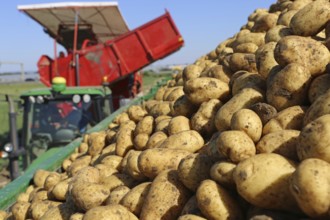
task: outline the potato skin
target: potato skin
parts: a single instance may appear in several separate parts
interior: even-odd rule
[[[178,218],[178,220],[207,220],[204,218],[196,215],[190,214],[185,214],[187,215],[183,215]]]
[[[192,153],[184,150],[165,148],[154,148],[152,149],[148,149],[142,152],[139,157],[138,160],[138,166],[141,173],[150,178],[153,179],[161,172],[167,169],[177,169],[181,160],[190,154]]]
[[[298,161],[297,151],[296,148],[298,145],[298,137],[300,133],[300,131],[296,130],[282,130],[274,132],[273,132],[263,136],[260,141],[256,144],[257,153],[276,153],[281,155],[289,159],[296,161]]]
[[[217,99],[212,99],[208,101],[201,104],[198,110],[193,116],[190,121],[191,127],[192,129],[197,131],[198,132],[203,136],[210,136],[216,129],[214,123],[214,119],[215,115],[218,110],[222,105],[221,101]]]
[[[233,130],[229,130],[231,131],[227,131],[221,132],[219,136],[216,141],[217,145],[218,152],[219,154],[224,156],[234,163],[238,163],[254,155],[255,155],[256,151],[255,145],[253,141],[245,132],[241,131]]]
[[[292,63],[296,63],[301,65],[305,67],[312,76],[316,76],[322,74],[325,70],[330,58],[330,53],[326,46],[319,42],[313,39],[294,35],[295,36],[286,36],[282,38],[278,42],[275,48],[274,53],[275,60],[283,67],[284,67],[288,64]]]
[[[163,143],[158,146],[158,148],[165,148],[174,149],[185,150],[185,151],[193,153],[201,149],[204,144],[204,140],[202,136],[196,131],[192,130],[187,130],[189,131],[182,131],[178,133],[174,134],[170,136],[162,142]]]
[[[86,212],[86,213],[83,218],[83,220],[109,220],[107,219],[116,220],[138,220],[138,218],[124,207],[122,205],[114,204],[115,205],[111,205],[95,207]]]
[[[312,218],[322,218],[326,219],[329,218],[330,202],[329,198],[330,190],[330,180],[329,176],[330,170],[330,164],[322,160],[315,158],[310,158],[312,159],[307,159],[301,162],[294,173],[292,175],[290,181],[290,190],[303,212]]]
[[[324,74],[323,74],[313,79],[313,81],[312,81],[308,91],[308,100],[309,98],[310,103],[312,103],[320,96],[326,93],[326,92],[330,87],[330,74],[328,73]]]
[[[203,214],[208,219],[218,219],[222,220],[229,219],[235,220],[244,219],[242,211],[240,206],[230,194],[222,187],[212,180],[204,180],[197,189],[196,194],[197,202],[200,209]]]
[[[209,171],[213,164],[213,161],[209,156],[197,153],[189,155],[188,156],[182,159],[178,167],[178,173],[180,181],[189,189],[195,192],[200,183],[201,182],[206,179],[209,179],[210,177]]]
[[[307,5],[297,12],[292,18],[290,22],[290,27],[293,31],[295,35],[306,36],[313,36],[320,32],[321,30],[325,28],[326,25],[330,18],[330,5],[329,1],[323,0],[317,0]],[[317,19],[315,19],[316,17],[317,15]]]
[[[133,188],[124,196],[120,202],[120,204],[127,208],[128,210],[137,216],[140,216],[141,210],[144,203],[146,197],[150,189],[151,183],[152,182],[145,182],[138,185]]]
[[[330,90],[327,90],[327,92],[320,96],[310,105],[305,114],[303,120],[303,124],[304,126],[323,115],[328,114],[330,113],[330,107],[329,109],[330,101]]]
[[[287,108],[277,113],[277,115],[267,122],[263,128],[263,135],[265,135],[274,132],[287,129],[288,130],[301,130],[303,126],[303,122],[305,114],[307,108],[303,106],[293,106],[288,108]]]
[[[262,122],[258,115],[253,111],[249,109],[242,109],[236,112],[235,112],[231,120],[231,129],[233,130],[237,130],[244,131],[255,143],[259,141],[262,133]]]
[[[274,51],[276,44],[275,42],[271,42],[259,47],[255,54],[256,56],[256,65],[258,72],[263,79],[267,79],[267,77],[274,66],[278,65],[274,57]]]
[[[214,163],[211,168],[210,171],[210,175],[212,180],[213,180],[222,186],[223,186],[230,189],[234,189],[235,187],[235,183],[233,177],[233,172],[235,168],[237,165],[234,163],[226,161],[219,161],[215,163]]]
[[[231,119],[234,113],[239,110],[243,108],[247,108],[252,105],[256,103],[261,102],[265,99],[264,98],[263,94],[259,91],[255,89],[251,88],[242,89],[239,93],[234,96],[220,108],[216,114],[215,119],[215,125],[219,132],[220,131],[230,130],[230,125]]]
[[[289,179],[291,175],[295,170],[295,164],[282,156],[272,153],[262,154],[258,154],[239,163],[235,169],[233,175],[235,183],[236,183],[237,191],[243,198],[251,204],[263,208],[273,210],[280,210],[294,212],[298,212],[298,207],[294,199],[289,190]]]
[[[266,96],[267,102],[273,106],[279,111],[292,106],[297,105],[303,105],[308,103],[307,96],[309,85],[311,81],[311,76],[308,71],[305,67],[297,63],[290,63],[282,69],[269,79],[269,77],[267,81],[267,89]]]
[[[187,117],[183,116],[175,116],[177,117],[173,117],[169,122],[167,130],[169,135],[172,135],[178,133],[182,131],[185,131],[190,130],[190,126],[189,119]]]
[[[320,117],[306,125],[302,130],[298,138],[297,152],[300,160],[302,161],[308,158],[318,158],[330,163],[330,140],[329,136],[330,128],[330,114],[327,114]]]
[[[183,207],[190,197],[190,191],[180,182],[177,171],[173,170],[165,170],[158,175],[151,184],[150,189],[148,193],[141,211],[140,220],[153,220],[157,219],[168,220],[177,219]]]
[[[215,78],[206,77],[202,77],[200,78],[192,79],[187,81],[184,86],[184,90],[185,94],[190,101],[194,104],[200,104],[211,99],[214,99],[227,100],[229,96],[229,87],[227,83],[223,82],[222,81]]]

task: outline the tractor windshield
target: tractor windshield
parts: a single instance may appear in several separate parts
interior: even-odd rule
[[[62,146],[70,142],[77,137],[78,137],[87,130],[88,126],[92,126],[96,122],[93,114],[95,111],[96,102],[91,101],[87,102],[80,101],[75,103],[71,100],[51,100],[40,103],[36,102],[28,102],[27,121],[25,122],[27,127],[26,142],[27,147],[32,155],[34,155],[31,159],[36,157],[50,148]]]

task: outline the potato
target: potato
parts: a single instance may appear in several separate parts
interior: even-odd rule
[[[116,169],[118,170],[123,159],[123,157],[121,156],[113,155],[110,155],[103,157],[99,163],[102,164],[103,164],[110,168]]]
[[[182,131],[178,133],[174,134],[170,136],[161,143],[158,147],[159,148],[175,149],[184,150],[193,153],[199,150],[204,144],[204,140],[200,134],[196,131],[192,130],[187,130],[189,131]]]
[[[265,80],[268,76],[271,70],[278,64],[275,59],[274,56],[274,51],[276,44],[275,42],[270,42],[259,47],[255,54],[256,58],[256,66],[259,74],[261,78]]]
[[[210,176],[212,180],[213,180],[222,186],[223,186],[229,189],[234,189],[235,187],[235,183],[233,179],[233,172],[236,166],[234,163],[225,161],[220,161],[213,164],[210,170]]]
[[[75,205],[79,208],[85,211],[86,211],[94,207],[96,207],[100,205],[106,200],[110,193],[110,191],[107,185],[100,184],[81,181],[77,181],[72,184],[72,188],[70,192],[70,195],[73,200]]]
[[[298,138],[298,142],[297,149],[298,156],[301,161],[308,158],[318,158],[328,162],[330,162],[330,146],[329,148],[330,139],[328,133],[330,130],[330,124],[329,126],[330,118],[330,114],[327,114],[320,117],[306,125],[302,130]]]
[[[106,199],[105,204],[108,205],[115,204],[119,204],[121,200],[130,190],[131,189],[126,186],[119,186],[111,191],[109,197]]]
[[[121,124],[125,122],[130,120],[129,115],[128,116],[127,112],[123,112],[121,113],[117,116],[115,118],[113,121],[115,123],[120,125]]]
[[[305,105],[308,101],[306,97],[308,92],[309,85],[311,81],[311,76],[308,72],[308,70],[301,65],[296,63],[290,63],[272,77],[272,79],[267,81],[268,87],[267,85],[267,90],[266,94],[267,102],[273,106],[279,111],[295,105]]]
[[[17,198],[16,201],[17,202],[29,202],[29,198],[30,194],[25,192],[21,193],[20,193]]]
[[[191,65],[188,65],[183,69],[182,76],[184,82],[189,81],[187,80],[198,78],[203,70],[204,69],[200,66],[193,64],[189,64]]]
[[[330,164],[322,160],[315,158],[310,158],[312,159],[307,159],[301,162],[294,173],[292,175],[290,181],[290,190],[300,207],[309,217],[313,218],[322,218],[326,219],[329,218],[330,202],[329,198],[330,190],[330,181],[329,177],[330,169]]]
[[[262,125],[264,125],[277,114],[277,110],[272,106],[266,103],[255,103],[254,105],[250,106],[251,111],[252,110],[258,115],[262,122]]]
[[[177,86],[168,94],[165,93],[164,96],[164,101],[175,101],[179,98],[184,95],[183,86]]]
[[[264,39],[265,33],[255,33],[248,31],[240,31],[237,35],[237,36],[234,42],[233,43],[234,46],[238,44],[247,43],[253,43],[259,46],[263,45],[265,43]]]
[[[71,215],[69,220],[82,220],[84,216],[84,214],[80,213],[75,213]]]
[[[233,51],[236,53],[255,53],[258,48],[259,47],[255,44],[250,42],[246,43],[244,43],[237,45],[233,48]]]
[[[143,175],[138,166],[138,159],[140,155],[143,152],[139,151],[136,151],[132,150],[129,154],[127,158],[127,164],[125,168],[126,173],[130,175],[133,179],[140,181],[142,181],[146,180],[146,177]]]
[[[326,69],[326,67],[329,62],[330,58],[330,54],[328,49],[322,43],[310,38],[298,36],[285,36],[279,40],[274,50],[274,56],[276,61],[283,67],[291,63],[295,63],[299,64],[303,66],[307,69],[307,73],[308,73],[314,77],[323,73]]]
[[[149,191],[151,184],[151,182],[145,182],[138,185],[133,188],[121,199],[120,204],[127,208],[128,210],[137,216],[140,216],[141,210],[145,200],[145,198],[147,195]]]
[[[206,77],[209,77],[218,79],[222,81],[222,82],[229,83],[230,79],[230,77],[232,74],[231,70],[221,65],[216,65],[210,68],[210,69],[206,71]],[[254,45],[253,42],[252,44]]]
[[[155,100],[159,101],[163,101],[163,99],[166,88],[167,87],[163,86],[159,88],[156,93],[154,97]]]
[[[116,220],[137,220],[139,219],[135,216],[124,207],[120,205],[116,204],[115,205],[111,205],[95,207],[89,210],[88,210],[84,216],[83,220],[109,220],[107,219]]]
[[[133,133],[135,128],[126,126],[125,126],[117,132],[116,139],[116,154],[119,156],[123,157],[129,150],[133,149]]]
[[[271,153],[265,153],[261,154],[258,154],[243,161],[238,164],[234,171],[233,176],[236,186],[237,192],[249,203],[258,207],[273,210],[280,210],[294,212],[298,212],[298,208],[294,198],[291,194],[288,186],[290,177],[295,170],[296,165],[291,161],[277,154]]]
[[[109,145],[105,147],[104,147],[101,153],[102,156],[109,155],[114,155],[116,152],[116,143],[113,143]]]
[[[47,177],[45,180],[44,185],[45,190],[48,190],[61,181],[61,177],[60,174],[59,174],[55,172],[51,172]]]
[[[228,99],[229,95],[229,88],[228,84],[223,82],[220,80],[214,78],[206,77],[202,77],[200,78],[192,79],[186,82],[184,88],[184,90],[185,94],[190,101],[195,104],[200,104],[203,102],[208,101],[211,99],[217,99],[224,100]],[[204,89],[207,88],[207,90]]]
[[[266,123],[264,127],[263,128],[263,135],[269,134],[269,133],[273,132],[287,129],[288,130],[301,130],[303,126],[303,121],[305,114],[305,112],[307,108],[302,106],[292,106],[281,111],[274,117]]]
[[[192,103],[187,97],[187,95],[183,95],[174,102],[170,104],[170,109],[171,115],[176,116],[184,116],[190,118],[197,110],[197,106]]]
[[[191,128],[199,133],[203,136],[209,136],[216,130],[214,122],[214,118],[216,113],[222,105],[221,101],[217,99],[212,99],[208,101],[201,104],[198,110],[193,116],[190,121],[191,127]]]
[[[152,134],[154,127],[154,118],[151,116],[145,116],[137,125],[134,131],[134,134],[135,136],[142,133],[150,135]]]
[[[195,215],[202,216],[202,214],[198,206],[196,195],[191,196],[190,198],[186,203],[183,208],[181,212],[181,215],[193,214]]]
[[[252,32],[264,32],[268,31],[268,30],[276,25],[278,19],[278,15],[274,13],[266,13],[260,16],[256,19],[253,27],[252,28]]]
[[[292,160],[297,161],[298,159],[296,148],[297,145],[298,147],[298,137],[300,133],[300,131],[296,130],[280,130],[275,132],[274,132],[264,135],[261,139],[256,145],[257,153],[276,153],[281,155],[287,158]]]
[[[145,133],[141,133],[137,135],[136,135],[133,141],[134,147],[137,150],[143,150],[147,149],[147,144],[149,140],[149,135]]]
[[[299,10],[306,6],[308,4],[312,2],[314,0],[301,0],[297,1],[291,2],[293,3],[288,6],[288,10]]]
[[[103,164],[98,164],[93,167],[97,168],[99,171],[100,179],[102,179],[115,173],[118,173],[118,170]]]
[[[49,209],[53,207],[58,206],[62,203],[58,202],[55,202],[46,200],[44,201],[39,201],[32,204],[31,205],[29,209],[30,214],[33,219],[37,220],[41,218]]]
[[[67,172],[70,177],[74,176],[79,170],[83,168],[88,166],[90,164],[92,157],[90,155],[86,155],[81,157],[76,160],[68,167]]]
[[[286,11],[282,11],[282,12],[279,16],[278,21],[277,19],[277,24],[283,26],[287,27],[289,29],[290,24],[292,17],[296,14],[298,10],[290,10]],[[293,35],[293,33],[291,27],[290,30],[291,33],[292,31],[292,34],[289,35]],[[266,35],[267,37],[267,34]]]
[[[72,210],[72,207],[69,207],[65,204],[60,204],[62,205],[51,207],[47,212],[46,210],[45,214],[41,216],[39,220],[65,220],[70,218],[70,217],[74,212],[74,210]]]
[[[89,146],[88,150],[88,154],[92,156],[95,156],[101,153],[102,149],[105,147],[106,133],[104,132],[94,132],[90,134],[89,133],[88,146]]]
[[[290,27],[293,31],[295,35],[306,36],[313,36],[320,32],[321,30],[325,28],[326,25],[330,19],[330,5],[329,1],[323,0],[317,0],[307,5],[297,12],[292,18],[290,23]],[[317,15],[317,19],[315,19],[316,17]]]
[[[244,70],[250,72],[257,72],[256,63],[255,54],[251,53],[233,53],[229,61],[231,71],[234,72],[241,71],[239,70]]]
[[[178,218],[183,207],[190,197],[190,191],[180,182],[177,171],[173,170],[165,170],[158,175],[151,184],[150,189],[145,199],[145,201],[141,211],[140,219],[143,220],[156,220],[154,219],[170,220]]]
[[[205,218],[195,215],[190,214],[186,214],[186,215],[181,216],[177,219],[180,220],[206,220]]]
[[[37,187],[43,187],[46,179],[50,173],[50,172],[45,170],[39,169],[34,173],[33,179],[34,185]]]
[[[229,159],[234,163],[238,163],[246,159],[255,155],[256,151],[255,146],[253,141],[245,132],[241,131],[230,130],[230,131],[222,131],[216,141],[217,145],[217,149],[219,154],[224,156]]]
[[[166,148],[154,148],[152,149],[148,149],[142,152],[139,157],[138,160],[138,167],[141,172],[146,176],[152,179],[156,177],[158,174],[164,170],[169,169],[177,169],[181,160],[187,156],[192,153],[185,150]]]
[[[259,141],[261,137],[262,131],[262,122],[258,115],[253,111],[249,109],[241,109],[234,113],[231,120],[231,125],[230,125],[232,130],[237,130],[244,131],[255,143]]]
[[[79,146],[78,153],[86,153],[88,150],[88,144],[86,143],[81,143]]]
[[[243,74],[239,76],[234,80],[232,82],[232,94],[233,96],[240,92],[242,89],[249,88],[254,88],[261,91],[264,91],[266,87],[266,83],[259,74],[246,72],[246,73]]]
[[[137,181],[130,176],[124,173],[115,173],[115,174],[105,177],[101,182],[107,189],[111,191],[116,188],[120,186],[126,186],[130,188],[134,187],[136,185]]]
[[[231,219],[235,220],[244,219],[242,210],[238,203],[236,202],[234,197],[231,196],[229,192],[228,192],[218,184],[212,180],[204,180],[197,189],[196,194],[197,202],[200,209],[204,216],[208,219]]]
[[[41,188],[41,189],[32,194],[32,192],[29,197],[29,201],[32,203],[40,201],[48,200],[49,199],[48,195],[48,191],[44,190],[44,188]]]
[[[189,155],[188,156],[182,159],[178,167],[178,173],[180,181],[189,189],[195,192],[197,188],[202,181],[206,179],[209,179],[210,177],[209,171],[212,166],[214,162],[212,160],[209,156],[197,153]]]
[[[168,137],[164,132],[160,131],[158,131],[151,135],[146,145],[146,149],[149,149],[154,148],[158,146]]]
[[[282,38],[286,36],[293,35],[292,29],[289,28],[289,27],[282,25],[276,25],[268,31],[267,32],[265,38],[266,46],[269,42],[270,43],[274,44],[274,46],[273,50],[274,50],[276,43]],[[274,57],[273,54],[273,52],[272,53],[272,57]],[[261,47],[263,47],[262,45]],[[258,66],[258,63],[257,64]]]
[[[327,90],[327,92],[317,98],[311,105],[306,112],[303,119],[303,125],[307,125],[307,124],[321,116],[325,115],[330,113],[329,109],[330,101],[330,90]]]
[[[30,206],[30,203],[26,202],[17,202],[11,207],[11,211],[15,220],[24,220],[26,219],[28,214],[28,210]]]
[[[298,215],[292,214],[285,212],[281,211],[283,212],[277,211],[264,209],[253,206],[251,206],[248,211],[247,215],[247,219],[252,220],[279,220],[283,219],[292,220],[302,220],[302,217]]]
[[[0,219],[3,220],[7,219],[8,213],[2,210],[0,210]]]
[[[144,118],[147,114],[147,113],[141,106],[137,105],[133,105],[129,107],[127,111],[128,115],[130,119],[131,120],[137,123],[138,122]]]
[[[178,116],[171,118],[169,122],[167,130],[169,135],[172,135],[178,133],[182,131],[186,131],[190,130],[190,126],[189,119],[187,117],[183,116]]]
[[[72,162],[70,159],[67,159],[63,160],[63,161],[61,166],[64,171],[68,171],[66,170],[71,166]]]
[[[69,183],[72,179],[73,178],[69,178],[64,180],[63,180],[55,185],[51,190],[50,193],[51,197],[52,197],[59,201],[64,201],[66,200],[67,192],[68,194]]]
[[[170,102],[166,101],[162,102],[158,102],[160,103],[154,105],[150,110],[149,114],[155,118],[161,115],[170,115],[171,113]]]
[[[168,133],[167,130],[169,123],[171,119],[172,118],[168,118],[166,119],[161,120],[157,122],[156,123],[155,128],[155,132],[161,131],[167,134]]]
[[[326,92],[330,87],[330,74],[326,74],[328,73],[315,77],[317,78],[314,78],[309,88],[308,93],[308,98],[310,102],[311,103],[312,103],[320,96],[326,93]]]
[[[262,102],[264,98],[263,99],[263,94],[255,89],[251,88],[247,88],[242,90],[227,102],[220,108],[216,114],[215,119],[215,124],[216,128],[220,131],[224,131],[230,129],[230,124],[232,116],[235,112],[243,108],[247,108],[252,105],[259,102]]]
[[[74,177],[73,176],[72,181],[81,181],[93,183],[98,183],[100,180],[100,173],[98,169],[94,167],[90,166],[87,166],[78,171]]]

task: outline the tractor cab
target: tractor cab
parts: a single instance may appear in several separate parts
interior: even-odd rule
[[[52,88],[40,89],[36,89],[26,92],[20,96],[23,101],[24,113],[23,121],[22,144],[27,152],[28,157],[28,161],[32,161],[36,157],[50,148],[63,146],[69,143],[74,139],[81,136],[86,130],[102,120],[111,113],[112,106],[111,93],[108,88],[96,87],[66,87],[64,78],[58,77],[54,77]]]

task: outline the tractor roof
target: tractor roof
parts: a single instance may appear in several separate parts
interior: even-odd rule
[[[60,92],[60,94],[65,95],[76,95],[74,94],[81,95],[87,94],[90,95],[98,95],[103,96],[111,93],[109,89],[101,87],[66,87],[66,88],[64,91]],[[39,95],[44,96],[46,95],[47,96],[52,94],[52,89],[50,88],[42,88],[38,89],[35,89],[27,91],[22,94],[21,95],[22,99],[23,97],[32,96],[37,96]]]
[[[93,37],[100,43],[112,39],[129,31],[129,29],[118,7],[118,2],[64,2],[62,3],[50,3],[26,5],[20,5],[16,8],[23,12],[41,25],[42,25],[46,33],[47,33],[65,47],[72,42],[72,36],[68,37],[68,33],[72,35],[75,22],[76,14],[77,12],[78,20],[79,32],[87,38]]]

